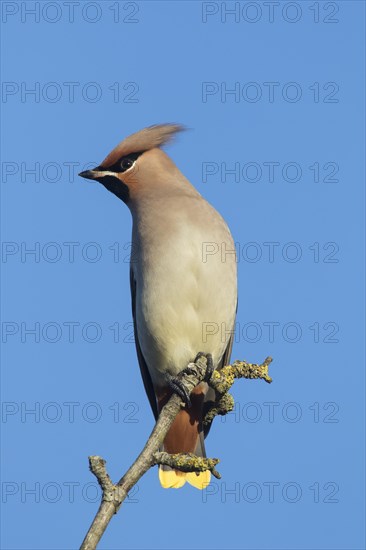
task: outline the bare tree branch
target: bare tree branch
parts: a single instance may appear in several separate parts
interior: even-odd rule
[[[116,513],[131,489],[146,472],[153,466],[159,464],[164,464],[186,472],[198,472],[210,470],[215,477],[220,478],[220,474],[215,469],[219,459],[201,458],[190,453],[171,455],[159,450],[171,425],[179,411],[184,405],[180,397],[174,393],[162,410],[151,434],[143,450],[129,469],[116,485],[113,484],[106,470],[106,461],[99,456],[89,456],[89,463],[90,469],[97,478],[102,490],[102,501],[90,528],[79,550],[95,550],[112,517]],[[235,378],[260,378],[269,383],[273,380],[268,376],[268,367],[272,359],[268,357],[262,365],[237,361],[219,371],[214,371],[209,383],[216,391],[217,399],[206,413],[204,424],[209,425],[217,414],[225,414],[233,408],[234,402],[228,391],[231,387]],[[190,363],[180,377],[189,395],[205,377],[207,360],[204,356],[200,356],[195,363]]]

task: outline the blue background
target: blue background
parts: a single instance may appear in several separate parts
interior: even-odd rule
[[[91,453],[104,456],[112,479],[117,481],[140,451],[154,423],[142,386],[131,334],[128,257],[131,225],[128,209],[100,185],[76,177],[87,163],[99,163],[122,138],[152,123],[181,122],[191,128],[167,149],[177,165],[227,220],[239,248],[239,302],[237,336],[232,357],[257,362],[273,355],[273,384],[244,380],[235,384],[236,411],[224,420],[217,419],[207,442],[208,456],[219,457],[222,479],[202,493],[188,486],[178,491],[160,489],[156,468],[146,474],[109,527],[101,543],[103,549],[207,548],[254,549],[364,549],[364,511],[363,249],[364,192],[363,183],[364,126],[364,2],[298,2],[292,7],[281,1],[271,23],[265,3],[248,6],[241,2],[237,16],[220,13],[221,3],[159,2],[119,3],[119,21],[115,22],[117,2],[95,2],[83,15],[84,2],[75,7],[74,22],[62,2],[51,4],[39,18],[22,13],[22,3],[3,2],[2,42],[7,52],[1,63],[5,91],[1,104],[3,117],[2,182],[3,295],[2,544],[5,549],[73,549],[79,546],[97,509],[99,496],[86,459]],[[261,166],[262,174],[257,182],[222,174],[220,163]],[[213,94],[202,99],[204,81],[232,89],[239,82],[241,96]],[[291,161],[301,167],[300,181],[286,181],[281,169]],[[270,183],[265,162],[281,163]],[[337,163],[336,181],[323,181],[330,172],[328,162]],[[39,82],[39,97],[21,94],[21,87],[33,88]],[[202,172],[207,161],[219,172],[204,179]],[[80,83],[71,102],[65,82]],[[292,81],[302,93],[298,101],[290,101],[295,88],[285,88]],[[275,95],[270,102],[266,82],[276,82]],[[117,101],[109,87],[118,82],[122,96]],[[70,260],[67,242],[76,243],[74,262]],[[76,322],[74,340],[69,335],[66,322]],[[320,165],[320,182],[314,181],[314,162]],[[39,176],[24,172],[38,163]],[[268,255],[269,242],[276,243],[273,259]],[[203,10],[217,11],[203,21]],[[108,327],[119,323],[119,337]],[[319,99],[314,96],[314,83],[319,82]],[[24,332],[32,327],[39,331],[35,336]],[[250,102],[256,89],[263,96]],[[267,323],[276,323],[272,337]],[[23,252],[39,247],[36,255]],[[93,102],[93,90],[102,94]]]

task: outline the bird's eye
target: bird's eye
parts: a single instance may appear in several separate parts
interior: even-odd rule
[[[135,162],[131,159],[129,158],[126,158],[122,159],[120,164],[121,166],[122,171],[125,171],[132,167],[132,166],[134,163]]]

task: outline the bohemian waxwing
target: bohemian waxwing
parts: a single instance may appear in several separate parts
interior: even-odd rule
[[[211,359],[216,369],[230,362],[237,301],[237,269],[234,243],[226,223],[218,213],[194,188],[160,147],[170,140],[173,135],[183,129],[181,125],[165,124],[148,127],[126,138],[95,169],[82,172],[80,176],[98,181],[129,206],[133,218],[130,276],[135,339],[137,354],[143,381],[155,418],[174,391],[180,392],[179,380],[175,378],[201,351]],[[192,452],[199,456],[205,456],[202,416],[204,403],[215,397],[205,381],[193,390],[189,404],[179,412],[164,441],[164,449],[169,453],[183,453]],[[161,485],[166,488],[179,488],[187,482],[200,489],[206,488],[210,481],[210,472],[197,473],[185,473],[160,466],[159,475]]]

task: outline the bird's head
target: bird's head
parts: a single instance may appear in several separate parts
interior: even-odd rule
[[[159,148],[170,140],[178,132],[184,130],[183,126],[176,124],[163,124],[151,126],[129,136],[117,145],[107,156],[102,163],[93,169],[81,172],[79,176],[100,182],[109,190],[126,203],[130,201],[132,195],[136,194],[143,183],[154,180],[160,171],[176,166],[170,160]]]

